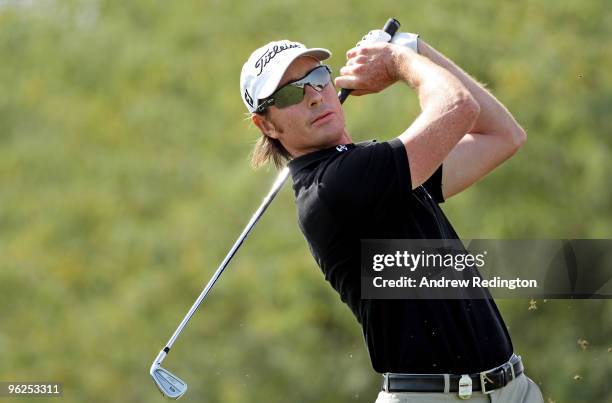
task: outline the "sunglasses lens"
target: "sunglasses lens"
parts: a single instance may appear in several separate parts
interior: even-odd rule
[[[330,73],[326,66],[321,66],[312,71],[309,75],[302,80],[304,84],[308,84],[318,91],[320,91],[330,82],[331,78]]]
[[[305,85],[310,85],[317,91],[322,91],[331,80],[331,76],[329,68],[323,64],[313,70],[303,78],[297,81],[287,84],[275,92],[272,96],[275,106],[282,109],[283,108],[300,103],[303,99],[305,94]]]
[[[291,85],[287,85],[274,94],[274,104],[279,108],[283,108],[300,103],[304,97],[304,89],[296,86]]]

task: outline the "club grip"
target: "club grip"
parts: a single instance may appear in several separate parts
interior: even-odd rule
[[[383,28],[383,31],[387,32],[392,38],[399,29],[400,25],[399,21],[391,17],[385,24]],[[338,97],[341,104],[343,104],[346,99],[352,91],[351,89],[346,89],[342,88],[339,93]]]
[[[385,24],[383,28],[383,31],[387,32],[391,37],[393,37],[399,29],[400,25],[399,21],[393,18],[390,18]]]

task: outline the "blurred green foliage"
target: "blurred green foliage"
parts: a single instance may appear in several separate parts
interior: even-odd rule
[[[206,283],[271,184],[274,171],[250,171],[248,155],[258,132],[245,118],[238,85],[241,66],[253,49],[272,39],[288,38],[334,51],[330,63],[337,71],[343,64],[344,54],[363,34],[393,16],[488,86],[529,132],[525,148],[486,179],[443,205],[459,233],[464,238],[610,238],[612,229],[611,161],[612,49],[612,11],[607,1],[431,1],[427,2],[363,1],[302,2],[293,0],[250,2],[212,0],[196,2],[73,0],[3,0],[0,9],[0,381],[50,380],[64,382],[64,402],[140,402],[161,400],[148,374],[149,365]],[[320,274],[297,227],[292,190],[286,185],[164,363],[190,384],[184,401],[225,401],[374,402],[380,379],[371,369],[358,324]],[[536,301],[537,310],[527,301],[498,301],[517,350],[526,360],[527,374],[540,384],[547,402],[612,402],[612,305],[607,301]],[[348,100],[345,109],[353,140],[389,139],[400,133],[418,113],[417,99],[409,89],[398,85],[380,94]]]

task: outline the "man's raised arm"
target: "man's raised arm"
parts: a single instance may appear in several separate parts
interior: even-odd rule
[[[340,70],[341,76],[336,78],[336,85],[342,88],[353,89],[352,95],[363,95],[378,92],[397,81],[404,81],[417,92],[422,111],[418,117],[404,133],[399,136],[407,151],[412,185],[415,188],[425,182],[436,170],[466,133],[474,126],[479,114],[479,105],[470,92],[458,78],[429,59],[399,45],[383,43],[375,43],[353,48],[347,52],[347,64]]]
[[[463,190],[484,176],[515,153],[526,140],[526,134],[507,109],[489,92],[481,85],[451,61],[420,39],[417,47],[419,53],[445,69],[459,79],[480,105],[480,113],[474,125],[458,143],[444,160],[443,164],[442,188],[445,199]]]

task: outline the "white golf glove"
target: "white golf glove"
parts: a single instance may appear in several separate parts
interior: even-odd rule
[[[418,53],[418,34],[398,32],[393,37],[391,43],[406,47]],[[371,31],[362,38],[362,40],[357,43],[357,47],[367,43],[384,42],[390,42],[391,37],[388,33],[382,30],[378,29]]]

